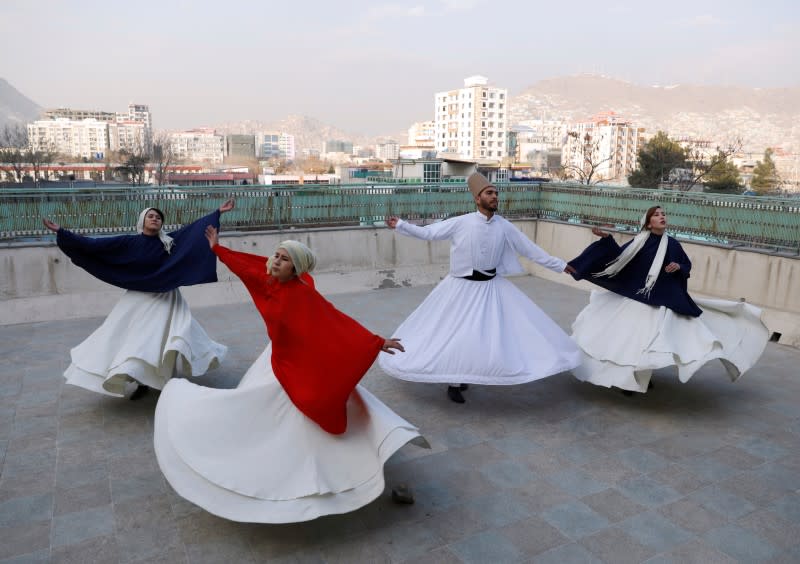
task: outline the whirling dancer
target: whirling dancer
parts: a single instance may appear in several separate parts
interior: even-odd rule
[[[71,351],[71,364],[64,373],[67,383],[107,395],[137,399],[150,388],[160,389],[177,373],[187,376],[198,376],[217,366],[227,351],[226,347],[212,340],[194,318],[178,287],[217,281],[215,255],[202,245],[205,228],[210,225],[219,226],[220,215],[234,208],[234,200],[228,200],[218,210],[170,234],[163,232],[164,213],[156,208],[145,208],[137,220],[137,235],[91,238],[78,235],[48,220],[43,220],[46,227],[57,234],[57,245],[74,263],[102,281],[127,290],[100,327]]]
[[[409,381],[448,383],[447,396],[456,403],[464,403],[463,392],[468,384],[509,385],[533,381],[576,367],[581,356],[574,343],[558,325],[504,276],[525,272],[518,260],[519,254],[555,272],[566,272],[566,261],[551,256],[531,241],[509,221],[496,214],[498,206],[498,190],[482,175],[474,172],[467,181],[477,208],[475,212],[420,227],[394,217],[388,218],[387,225],[402,234],[425,240],[451,240],[450,272],[395,332],[412,353],[398,357],[381,357],[380,366],[390,376]]]
[[[207,238],[214,252],[245,285],[266,325],[271,342],[234,389],[210,389],[176,378],[164,388],[156,408],[154,442],[157,459],[164,475],[179,495],[220,517],[241,522],[283,523],[306,521],[323,515],[350,512],[370,502],[384,491],[383,464],[402,445],[413,440],[426,445],[416,429],[358,384],[381,350],[390,354],[404,349],[397,339],[385,339],[372,333],[340,311],[317,292],[310,274],[317,261],[308,247],[296,241],[283,241],[271,258],[233,251],[219,245],[216,228],[208,227]]]
[[[712,359],[720,359],[733,382],[756,363],[767,343],[768,331],[760,318],[762,310],[748,303],[714,299],[692,299],[687,290],[687,280],[690,276],[691,262],[679,242],[665,233],[667,224],[664,210],[658,205],[647,210],[640,223],[640,231],[633,240],[620,247],[608,233],[596,228],[591,231],[601,237],[570,263],[575,280],[585,279],[609,291],[592,291],[589,305],[581,311],[573,324],[573,337],[583,353],[583,363],[572,372],[578,379],[602,386],[619,388],[627,393],[648,391],[653,369],[676,365],[680,381],[686,383],[699,368]]]

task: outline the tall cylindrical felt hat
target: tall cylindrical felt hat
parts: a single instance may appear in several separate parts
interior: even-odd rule
[[[486,188],[490,186],[494,186],[485,176],[477,172],[473,172],[467,179],[467,183],[470,190],[474,197],[476,197]]]

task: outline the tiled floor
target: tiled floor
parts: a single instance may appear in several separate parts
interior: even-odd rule
[[[393,505],[387,493],[359,511],[300,524],[276,526],[232,523],[211,515],[176,496],[160,474],[152,448],[152,422],[157,393],[135,402],[102,397],[62,383],[70,347],[85,339],[101,318],[0,327],[0,562],[222,562],[440,562],[444,563],[589,562],[799,562],[800,550],[800,351],[771,343],[757,367],[733,385],[719,363],[708,364],[686,385],[668,371],[657,372],[654,391],[633,397],[578,382],[569,373],[513,388],[471,386],[464,406],[446,400],[444,387],[391,380],[374,367],[363,382],[388,405],[421,428],[433,447],[430,451],[407,445],[386,466],[387,483],[408,482],[418,499],[412,506]],[[233,387],[262,349],[266,340],[261,322],[249,304],[195,310],[196,316],[212,337],[231,347],[224,366],[197,381],[208,386]],[[332,301],[373,330],[387,335],[430,291],[429,286],[333,296]],[[586,293],[528,276],[515,282],[565,329],[588,300]]]

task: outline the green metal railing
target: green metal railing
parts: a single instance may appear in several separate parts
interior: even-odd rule
[[[396,185],[380,183],[375,185],[227,186],[181,188],[133,187],[112,188],[0,190],[0,240],[9,241],[50,236],[40,221],[44,216],[79,233],[96,235],[133,232],[138,213],[146,207],[158,207],[165,212],[167,230],[187,223],[213,210],[228,197],[236,198],[236,209],[223,217],[224,229],[235,230],[267,230],[303,227],[381,225],[386,216],[395,215],[413,220],[432,221],[475,210],[472,199],[463,183]],[[502,215],[513,218],[537,218],[592,225],[609,225],[620,230],[635,230],[643,211],[655,204],[663,205],[667,213],[670,233],[698,240],[731,245],[744,245],[800,254],[800,199],[736,196],[614,187],[595,187],[550,183],[515,183],[500,183]]]

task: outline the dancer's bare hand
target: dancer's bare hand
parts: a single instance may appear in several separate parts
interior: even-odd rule
[[[53,232],[57,232],[60,228],[60,225],[54,222],[53,222],[46,218],[43,218],[43,223],[45,227],[49,230]]]
[[[611,234],[597,227],[593,227],[592,226],[591,231],[595,236],[602,237],[607,237]]]
[[[219,242],[217,229],[213,225],[208,225],[205,231],[205,236],[209,243],[210,248],[213,248]]]
[[[221,213],[225,213],[234,209],[235,205],[235,199],[231,198],[227,200],[220,206],[219,211]]]
[[[672,262],[665,266],[665,272],[670,273],[680,270],[680,264],[679,264],[675,262]]]
[[[386,224],[389,228],[394,229],[395,229],[399,220],[399,218],[395,216],[391,216],[386,219]]]
[[[575,268],[568,264],[567,264],[563,272],[572,275],[570,274],[574,274],[577,272]]]
[[[395,354],[393,349],[397,350],[401,352],[405,352],[405,350],[401,343],[399,338],[391,338],[385,340],[381,350],[389,354]]]

